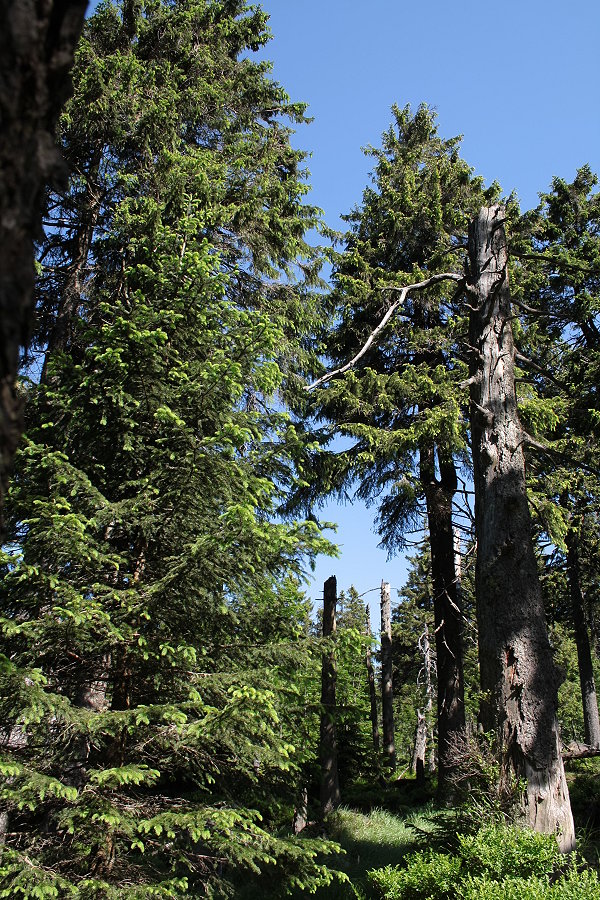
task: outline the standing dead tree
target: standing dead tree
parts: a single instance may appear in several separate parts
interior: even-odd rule
[[[323,819],[340,804],[337,739],[335,719],[336,715],[336,692],[337,670],[335,651],[333,644],[336,628],[337,583],[335,576],[331,576],[324,584],[323,638],[331,643],[324,650],[322,658],[321,724],[320,729],[321,791],[321,812]]]
[[[393,701],[393,669],[391,619],[391,595],[389,583],[382,581],[380,601],[381,613],[381,677],[382,699],[383,747],[385,765],[392,771],[395,770],[396,762]]]
[[[515,383],[515,363],[504,207],[497,205],[481,209],[469,230],[470,306],[469,342],[472,348],[470,371],[470,415],[474,474],[476,538],[477,542],[476,589],[481,685],[486,702],[482,705],[483,728],[498,735],[504,779],[524,779],[527,785],[523,806],[524,818],[534,830],[556,834],[562,849],[569,852],[575,845],[574,827],[561,753],[557,714],[559,678],[547,632],[543,601],[534,549],[525,478],[524,445],[528,439],[519,420]]]
[[[365,630],[368,641],[365,652],[365,661],[369,688],[370,708],[371,725],[373,746],[376,759],[379,762],[380,750],[380,740],[376,691],[375,674],[372,658],[370,642],[372,638],[369,603],[365,605],[366,620],[365,618]]]

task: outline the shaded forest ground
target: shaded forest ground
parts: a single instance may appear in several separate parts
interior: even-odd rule
[[[368,872],[388,866],[404,866],[409,853],[432,850],[452,855],[457,847],[457,834],[474,833],[483,823],[480,810],[469,806],[442,809],[435,802],[435,779],[428,779],[424,787],[419,787],[413,778],[403,778],[385,788],[357,784],[346,793],[347,803],[329,817],[326,830],[316,822],[307,828],[307,836],[326,836],[340,844],[344,852],[327,861],[330,867],[344,872],[350,881],[343,884],[335,882],[327,888],[322,888],[314,895],[320,900],[344,900],[349,897],[367,900],[383,897],[367,876]],[[577,831],[578,850],[583,860],[593,869],[600,873],[600,758],[568,762],[567,776]],[[281,896],[279,887],[264,880],[240,887],[236,895],[242,900],[273,900]],[[298,893],[296,897],[309,895]]]

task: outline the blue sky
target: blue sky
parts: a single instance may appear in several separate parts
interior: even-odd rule
[[[442,136],[464,135],[462,155],[488,183],[498,179],[505,193],[515,190],[524,208],[532,207],[555,175],[572,180],[577,167],[587,162],[600,173],[600,56],[597,45],[600,28],[599,0],[507,0],[501,5],[472,0],[423,0],[417,3],[391,0],[264,0],[274,38],[261,54],[274,62],[273,74],[294,100],[307,102],[314,122],[297,133],[294,144],[310,152],[311,202],[323,208],[327,223],[340,228],[339,216],[357,204],[368,181],[369,163],[360,148],[378,144],[382,132],[391,124],[390,105],[425,102],[437,110]],[[401,556],[388,562],[372,529],[373,512],[362,507],[329,505],[322,516],[340,523],[336,539],[343,546],[340,560],[319,559],[310,593],[317,599],[326,577],[336,573],[340,589],[354,583],[360,592],[376,587],[384,577],[395,589],[403,584],[406,569]],[[377,593],[369,595],[376,606]]]

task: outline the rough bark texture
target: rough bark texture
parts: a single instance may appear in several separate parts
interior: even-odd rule
[[[457,478],[455,466],[451,457],[439,459],[439,477],[436,478],[434,448],[421,448],[420,457],[420,474],[425,493],[431,553],[431,565],[434,599],[435,636],[437,665],[437,703],[439,790],[442,794],[445,789],[445,777],[448,766],[446,759],[452,734],[465,728],[463,661],[462,614],[457,586],[455,555],[455,539],[452,516],[452,502],[457,489]]]
[[[306,786],[304,786],[301,791],[298,803],[294,811],[292,830],[295,835],[300,834],[308,824],[308,790]]]
[[[559,679],[548,637],[532,538],[526,490],[522,432],[517,409],[514,372],[514,353],[503,207],[483,208],[470,227],[469,244],[471,298],[470,343],[473,348],[471,370],[471,426],[474,474],[477,551],[476,588],[482,689],[487,700],[482,709],[483,727],[496,730],[501,750],[505,777],[516,776],[527,783],[523,812],[529,825],[537,831],[556,834],[562,850],[570,851],[575,845],[574,828],[561,754],[557,709]]]
[[[320,735],[321,781],[321,813],[324,818],[340,804],[340,795],[337,754],[337,740],[335,720],[336,704],[336,687],[337,669],[334,649],[329,649],[322,655],[322,682],[321,703],[322,707]],[[335,576],[331,576],[324,585],[323,638],[333,638],[336,630],[337,583]]]
[[[372,733],[372,738],[374,750],[377,761],[379,761],[380,749],[380,739],[378,719],[378,713],[376,691],[375,674],[372,661],[370,645],[367,645],[365,657],[370,699],[370,710]],[[366,604],[366,623],[365,621],[366,635],[370,641],[372,635],[369,604]]]
[[[433,681],[432,676],[435,664],[432,659],[428,627],[425,623],[423,632],[419,638],[418,647],[423,659],[423,666],[418,680],[424,681],[426,692],[426,702],[423,710],[417,710],[417,723],[415,737],[415,745],[412,763],[413,772],[419,777],[424,778],[425,757],[428,745],[430,750],[429,770],[432,774],[436,770],[435,757],[435,750],[433,742],[433,730],[431,726],[433,699]]]
[[[41,206],[45,185],[60,179],[64,173],[60,154],[54,143],[54,128],[62,106],[72,90],[69,75],[75,46],[81,32],[87,2],[48,0],[0,0],[0,121],[2,132],[0,147],[0,514],[11,464],[21,432],[21,402],[15,386],[20,349],[27,344],[33,307],[34,267],[34,243],[41,231]]]
[[[582,697],[585,737],[585,744],[592,748],[600,748],[600,721],[590,643],[584,609],[584,598],[581,586],[579,555],[577,547],[577,535],[573,529],[569,529],[566,536],[567,548],[567,574],[570,593]]]
[[[393,673],[391,619],[391,596],[389,583],[381,581],[381,667],[383,743],[384,762],[389,769],[394,770],[396,765],[393,701]]]

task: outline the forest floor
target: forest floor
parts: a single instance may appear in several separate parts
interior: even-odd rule
[[[468,808],[440,809],[434,802],[434,784],[428,782],[424,788],[419,787],[413,779],[403,779],[384,788],[363,785],[348,789],[345,795],[347,803],[328,818],[326,833],[320,825],[308,826],[307,836],[325,836],[339,844],[344,852],[326,860],[328,867],[345,873],[349,880],[345,883],[336,882],[312,895],[318,900],[371,900],[375,895],[367,877],[369,871],[387,866],[401,865],[409,853],[427,848],[443,851],[451,850],[457,834],[472,829],[474,818],[480,824],[477,814]],[[600,758],[570,763],[567,775],[576,825],[579,851],[591,866],[600,871]],[[264,881],[256,894],[257,885],[249,886],[238,894],[239,900],[280,900],[280,893],[271,893]],[[297,900],[307,894],[296,894]]]

